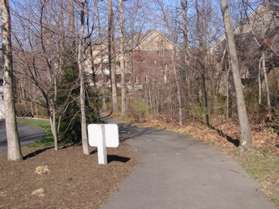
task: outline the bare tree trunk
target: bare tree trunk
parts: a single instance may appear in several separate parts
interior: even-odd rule
[[[103,67],[104,67],[103,52],[101,48],[100,57],[100,67],[99,67],[102,74],[101,90],[102,100],[102,110],[105,111],[107,110],[106,99],[106,95],[105,97],[106,91],[106,82],[107,82]],[[98,35],[101,40],[102,35],[102,31],[100,19],[99,5],[99,1],[98,0],[94,2],[94,7],[96,14],[97,23]]]
[[[56,106],[57,100],[57,93],[58,89],[57,84],[57,75],[55,75],[53,79],[54,80],[53,84],[54,90],[54,101],[52,103],[52,120],[53,128],[54,144],[54,148],[57,152],[59,148],[59,146],[58,148],[59,130],[57,124],[57,110]],[[62,63],[59,63],[59,67],[60,65]],[[62,70],[61,68],[60,70]]]
[[[187,91],[187,99],[190,100],[191,96],[190,90],[191,86],[190,79],[190,71],[188,65],[188,58],[189,60],[188,51],[188,41],[189,43],[188,36],[188,0],[182,0],[180,1],[182,12],[182,16],[183,22],[182,29],[184,45],[184,61],[186,77]]]
[[[231,118],[232,114],[232,110],[230,109],[232,109],[231,105],[232,107],[231,91],[231,69],[229,64],[227,71],[227,75],[226,90],[226,119],[227,119]]]
[[[103,68],[104,68],[103,54],[101,53],[100,63],[100,67],[99,67],[101,71],[102,75],[101,89],[102,99],[102,110],[105,111],[107,110],[106,98],[105,93],[106,95],[106,89],[105,91],[106,86],[106,82],[107,82],[105,73]]]
[[[106,90],[105,92],[106,84],[106,78],[103,68],[103,57],[101,57],[100,70],[101,68],[102,76],[102,88],[101,86],[102,90],[101,88],[102,100],[102,108],[105,112],[107,110],[106,97]]]
[[[205,77],[206,72],[204,68],[206,66],[202,66],[203,68],[203,72],[201,73],[202,89],[203,95],[204,105],[205,111],[204,113],[205,121],[208,127],[210,125],[209,116],[208,98],[208,96],[206,84],[206,75]]]
[[[172,60],[174,76],[175,76],[176,89],[177,93],[178,109],[178,113],[179,125],[182,126],[183,124],[183,118],[182,105],[182,101],[181,88],[179,78],[177,74],[176,61],[176,49],[174,48],[173,56]]]
[[[51,125],[51,131],[53,136],[54,144],[54,148],[57,152],[59,148],[58,147],[58,135],[57,131],[56,116],[56,110],[53,103],[52,105],[51,103],[51,113],[49,117],[50,127]]]
[[[89,48],[90,64],[92,76],[92,79],[93,85],[96,89],[97,85],[96,74],[96,71],[94,61],[94,56],[93,47],[91,43],[89,44]]]
[[[230,98],[229,91],[230,93],[229,86],[229,71],[228,69],[227,75],[226,90],[226,119],[230,118],[229,117],[229,104]]]
[[[74,34],[76,29],[75,28],[75,22],[74,7],[74,0],[68,0],[68,20],[69,18],[68,23],[68,29],[72,36]]]
[[[121,114],[123,117],[126,113],[126,106],[127,108],[126,99],[126,84],[125,77],[126,73],[125,64],[125,27],[123,9],[123,0],[119,0],[118,2],[119,6],[120,26],[121,34],[120,53],[120,62],[121,80]]]
[[[262,66],[264,77],[265,84],[266,94],[267,102],[268,114],[268,118],[270,121],[272,116],[271,109],[270,93],[269,87],[269,84],[267,75],[266,64],[266,57],[265,52],[262,52]]]
[[[35,114],[37,118],[39,118],[39,114],[38,105],[39,104],[35,103]]]
[[[114,19],[112,0],[108,0],[108,67],[110,72],[111,80],[111,84],[112,102],[112,111],[117,113],[118,109],[117,94],[116,77],[115,67],[112,67],[112,55],[113,29],[113,17]]]
[[[201,88],[203,100],[204,112],[205,121],[208,127],[210,125],[209,120],[209,113],[208,100],[208,96],[206,84],[206,77],[207,79],[206,72],[207,74],[206,69],[207,43],[207,36],[206,38],[207,30],[207,19],[204,8],[201,8],[200,7],[198,3],[198,0],[196,0],[195,3],[195,8],[197,15],[196,26],[198,38],[199,45],[201,56],[203,58],[198,59],[200,62],[201,69],[200,70]],[[203,1],[203,7],[205,6],[204,2]]]
[[[30,101],[30,108],[32,117],[34,117],[35,116],[33,103],[34,102]]]
[[[14,77],[13,72],[13,59],[12,55],[11,32],[11,22],[9,6],[9,0],[0,0],[0,11],[2,11],[1,15],[2,19],[2,43],[3,59],[4,65],[3,63],[4,73],[4,94],[5,116],[6,133],[7,139],[7,148],[8,160],[22,160],[22,156],[20,144],[18,134],[16,119],[15,108],[14,89],[13,78]]]
[[[221,2],[221,6],[225,28],[228,46],[231,63],[232,70],[234,83],[236,94],[237,105],[239,122],[240,123],[241,139],[241,147],[244,148],[248,148],[251,143],[251,134],[246,107],[241,80],[239,69],[239,63],[236,48],[231,20],[229,9],[229,6],[227,0],[220,0]]]
[[[76,32],[75,19],[74,2],[74,0],[68,0],[68,5],[66,6],[68,6],[67,10],[68,16],[67,14],[68,18],[68,23],[67,28],[68,26],[68,32],[71,34],[69,35],[74,37]],[[71,51],[74,51],[76,50],[76,39],[74,38],[71,42],[72,48],[75,49]]]
[[[88,144],[87,127],[86,117],[85,100],[85,95],[84,76],[84,50],[83,48],[84,44],[84,40],[85,20],[85,8],[86,2],[85,0],[81,2],[82,7],[80,17],[81,24],[80,33],[80,37],[78,51],[78,64],[79,68],[80,86],[80,102],[81,122],[81,134],[82,142],[83,152],[85,155],[89,155],[89,148]]]
[[[261,78],[262,60],[262,56],[259,62],[258,77],[258,104],[261,105],[262,103],[262,85]]]

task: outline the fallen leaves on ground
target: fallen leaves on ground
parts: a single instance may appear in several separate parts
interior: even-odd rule
[[[235,151],[236,146],[232,142],[238,143],[240,137],[240,133],[239,126],[236,121],[230,120],[226,120],[218,118],[212,121],[211,127],[209,127],[204,124],[200,122],[196,121],[187,122],[185,125],[181,126],[175,123],[166,122],[160,119],[155,119],[153,118],[145,121],[147,122],[139,124],[142,126],[150,126],[174,131],[180,133],[190,135],[195,138],[207,143],[217,145],[225,151],[231,153]],[[278,137],[276,133],[272,129],[263,127],[259,127],[258,125],[251,125],[252,141],[252,147],[259,149],[267,149],[274,154],[279,156],[279,149],[276,145],[278,144]]]

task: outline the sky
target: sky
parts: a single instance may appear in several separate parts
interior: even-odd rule
[[[156,2],[157,1],[163,1],[166,9],[171,11],[175,11],[175,8],[179,7],[180,3],[180,0],[127,0],[124,4],[126,8],[126,12],[127,16],[126,20],[127,28],[134,27],[132,31],[146,31],[152,29],[156,29],[165,32],[167,31],[162,16],[160,8]],[[214,39],[218,36],[223,35],[223,28],[222,17],[220,9],[220,0],[198,0],[198,2],[204,1],[208,1],[211,5],[214,14],[214,18],[211,18],[209,27],[212,34],[212,38],[211,36],[210,39]],[[30,10],[31,5],[38,4],[41,0],[10,0],[11,4],[12,12],[12,16],[14,11],[24,14],[29,8]],[[188,14],[189,18],[189,27],[190,29],[195,27],[195,13],[194,4],[195,0],[189,0],[189,10]],[[107,8],[107,0],[105,0],[100,3],[100,9],[102,12],[102,16],[101,18],[103,26],[106,27],[107,21],[106,6]],[[236,10],[232,10],[233,16],[236,23],[238,14]],[[241,0],[232,0],[228,2],[232,2],[231,8],[234,8],[236,3]],[[135,2],[140,1],[140,8],[135,8]],[[114,0],[115,11],[117,7],[117,0]],[[251,2],[259,1],[261,0],[248,0]],[[92,2],[90,8],[93,10]],[[14,30],[18,29],[14,26]],[[89,0],[90,2],[93,0]]]

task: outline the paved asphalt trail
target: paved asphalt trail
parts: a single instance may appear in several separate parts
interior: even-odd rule
[[[259,185],[245,173],[241,167],[232,159],[209,145],[203,144],[188,137],[173,133],[161,130],[149,129],[142,129],[127,125],[121,128],[122,139],[128,139],[127,142],[134,147],[137,152],[139,157],[139,161],[133,173],[123,181],[118,192],[113,193],[110,198],[102,209],[273,209],[277,208],[259,191]]]
[[[44,134],[43,130],[39,128],[35,128],[28,126],[18,125],[19,134],[20,138],[21,144],[27,144],[32,142],[38,139],[41,139],[44,135]],[[6,140],[5,125],[4,120],[0,120],[0,151],[4,150],[6,147]]]

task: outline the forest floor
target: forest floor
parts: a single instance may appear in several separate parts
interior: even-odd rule
[[[30,209],[65,208],[82,209],[86,208],[95,209],[100,208],[111,192],[117,190],[119,184],[122,179],[130,173],[135,164],[135,156],[131,147],[124,142],[118,149],[108,149],[108,158],[109,164],[106,166],[101,166],[97,164],[97,155],[95,154],[88,156],[82,155],[82,150],[80,146],[72,146],[62,149],[57,152],[45,146],[33,146],[29,145],[23,147],[23,152],[25,157],[25,161],[13,162],[7,162],[5,153],[1,153],[0,158],[0,208],[7,209],[11,208],[13,209],[26,208]]]
[[[151,127],[173,131],[182,134],[191,136],[195,139],[214,146],[236,159],[246,171],[251,176],[257,180],[261,185],[262,191],[279,207],[279,146],[278,135],[271,129],[255,125],[251,127],[252,135],[252,149],[244,153],[240,153],[237,147],[239,140],[238,141],[240,135],[238,125],[236,121],[230,120],[216,119],[211,122],[211,127],[208,127],[203,123],[196,121],[189,122],[183,126],[179,126],[178,124],[171,121],[166,122],[167,120],[163,118],[156,119],[154,118],[146,118],[145,121],[140,122],[136,122],[131,118],[121,118],[116,116],[116,119],[135,124],[141,127]]]

